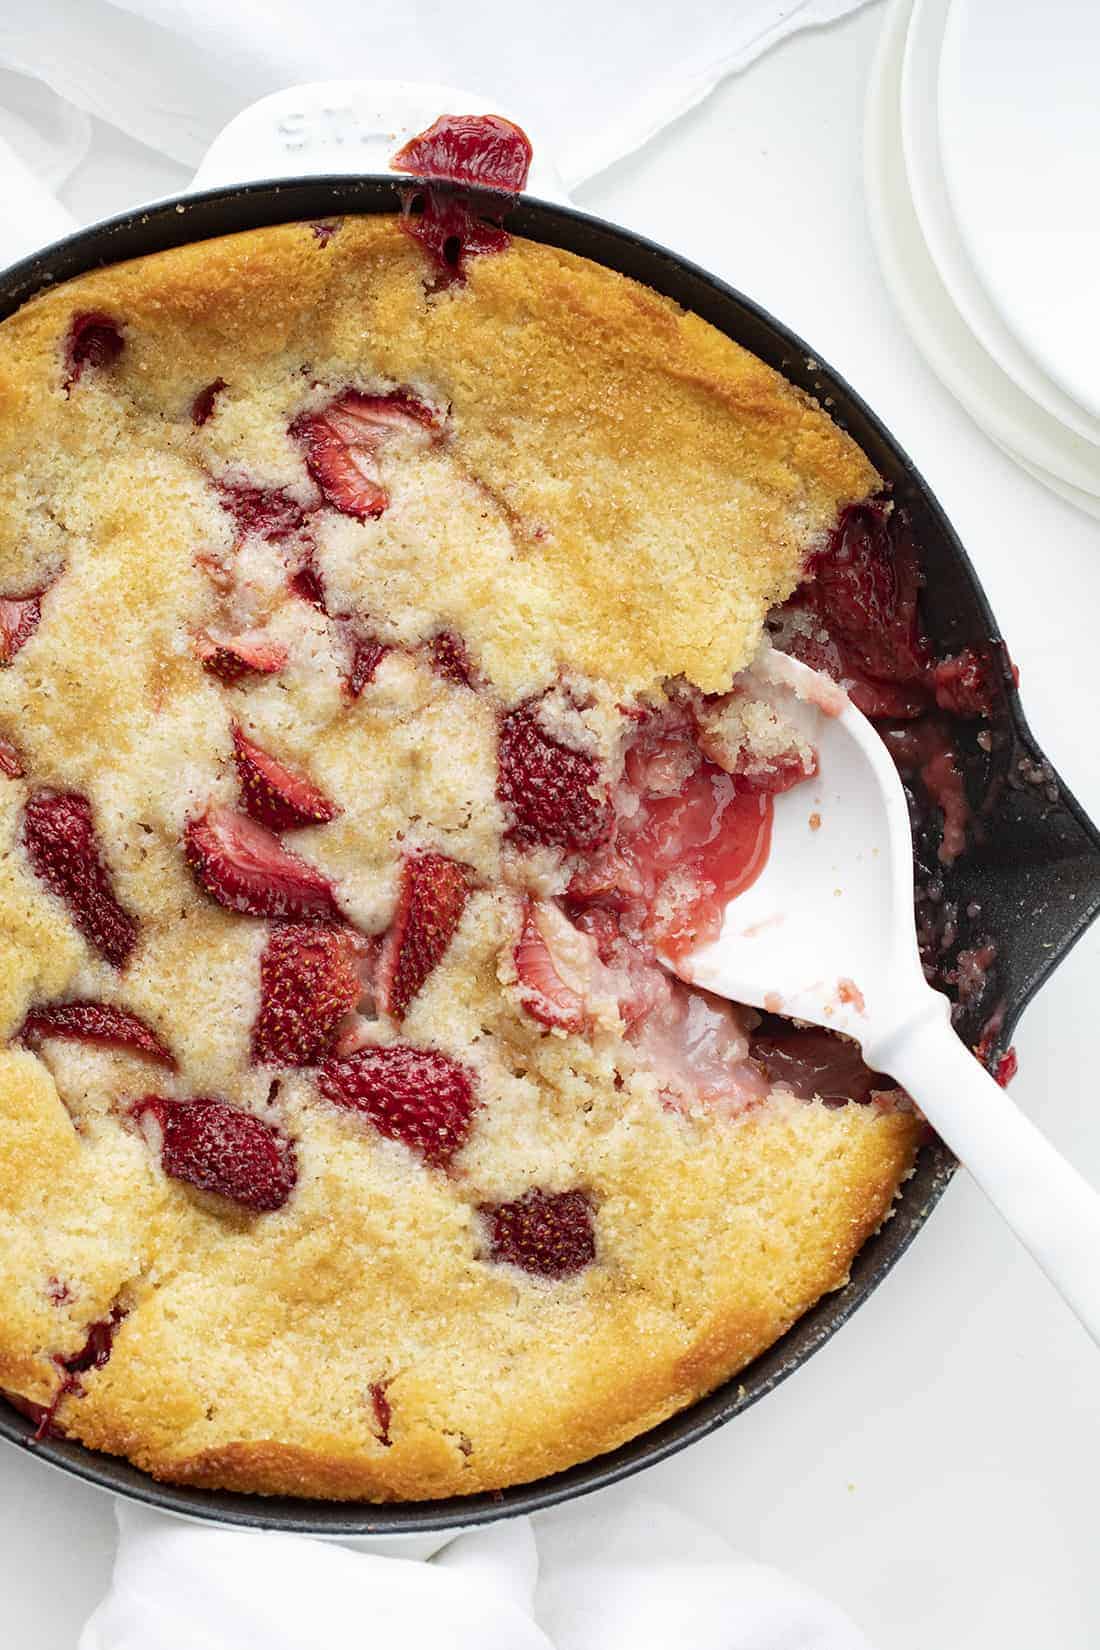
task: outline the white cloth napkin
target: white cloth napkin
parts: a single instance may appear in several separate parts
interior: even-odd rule
[[[519,1519],[460,1536],[428,1562],[364,1553],[305,1537],[211,1529],[131,1507],[120,1507],[121,1544],[111,1591],[84,1628],[77,1650],[403,1650],[872,1650],[866,1638],[841,1612],[800,1583],[734,1553],[717,1535],[666,1505],[640,1499],[613,1513],[575,1507],[531,1521]]]
[[[482,94],[530,121],[550,144],[566,186],[574,186],[630,152],[701,100],[721,80],[794,31],[823,24],[856,9],[867,0],[643,0],[435,0],[162,0],[4,0],[0,7],[0,72],[0,181],[18,156],[43,187],[55,190],[81,158],[89,140],[88,116],[120,130],[158,155],[193,170],[216,133],[247,103],[287,85],[339,77],[435,81]],[[139,183],[134,199],[149,196]]]

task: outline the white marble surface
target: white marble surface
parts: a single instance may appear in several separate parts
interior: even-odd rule
[[[747,1552],[790,1570],[830,1594],[862,1623],[878,1650],[1035,1650],[1091,1650],[1100,1640],[1100,1581],[1094,1560],[1095,1484],[1100,1473],[1095,1350],[977,1194],[961,1177],[889,1280],[838,1337],[777,1392],[716,1436],[648,1474],[646,1489],[706,1518]],[[1095,735],[1097,628],[1100,611],[1100,529],[1016,470],[949,399],[906,339],[876,269],[863,214],[861,176],[862,102],[883,11],[875,6],[839,26],[797,38],[754,66],[638,155],[581,192],[581,205],[655,236],[733,281],[795,327],[866,395],[926,473],[974,558],[1021,669],[1025,701],[1036,732],[1085,806],[1100,817],[1100,744]],[[0,1640],[12,1650],[74,1650],[80,1624],[108,1581],[114,1533],[109,1499],[6,1447],[0,1450]],[[1100,1110],[1090,1036],[1100,975],[1100,932],[1087,936],[1028,1013],[1017,1039],[1022,1069],[1013,1093],[1100,1183]],[[140,177],[148,194],[183,180],[101,131],[97,150],[118,158],[111,185],[77,178],[69,200],[82,215],[126,206]],[[603,1496],[610,1517],[629,1484]]]

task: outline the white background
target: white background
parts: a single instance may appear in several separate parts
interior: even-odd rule
[[[794,1572],[844,1605],[881,1650],[1093,1650],[1100,1641],[1100,1581],[1095,1560],[1095,1486],[1100,1476],[1095,1349],[962,1176],[893,1275],[841,1334],[778,1391],[711,1439],[647,1474],[646,1489],[708,1520],[748,1553]],[[794,327],[868,398],[926,474],[974,559],[1021,670],[1024,700],[1037,735],[1086,808],[1100,818],[1100,742],[1096,734],[1100,528],[1014,468],[972,425],[923,364],[894,314],[873,257],[862,201],[862,108],[882,10],[875,6],[834,27],[795,38],[756,64],[636,156],[580,191],[580,205],[659,239],[732,281]],[[13,1650],[73,1650],[81,1623],[106,1586],[114,1541],[110,1500],[7,1446],[0,1448],[0,1641]],[[1100,1110],[1094,1052],[1100,931],[1083,940],[1029,1012],[1016,1040],[1022,1069],[1012,1093],[1096,1182],[1100,1183]],[[100,128],[96,153],[118,156],[110,195],[77,177],[66,198],[82,218],[131,205],[136,175],[149,193],[181,187],[184,176]],[[603,1494],[609,1519],[631,1484]]]

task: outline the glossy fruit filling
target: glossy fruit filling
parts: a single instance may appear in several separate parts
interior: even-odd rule
[[[989,759],[995,737],[990,728],[1019,677],[1002,642],[992,640],[938,656],[923,628],[920,603],[924,582],[913,526],[906,512],[881,495],[843,510],[828,545],[808,562],[806,580],[769,622],[777,645],[840,682],[877,727],[900,772],[909,798],[915,845],[917,929],[926,976],[965,1009],[993,996],[991,974],[997,952],[980,926],[980,907],[951,896],[950,871],[981,830],[981,817],[992,804],[999,786]],[[995,1003],[978,1046],[979,1057],[994,1062],[1000,1011]],[[987,959],[978,971],[963,969],[970,994],[964,1002],[960,988],[960,955],[963,950]]]
[[[532,158],[531,143],[522,129],[500,116],[490,115],[443,115],[400,149],[391,162],[396,170],[443,183],[444,188],[430,186],[403,192],[405,230],[422,246],[436,268],[438,288],[463,283],[469,257],[502,251],[509,243],[509,236],[498,222],[487,220],[485,202],[475,205],[466,191],[453,186],[467,184],[513,196],[524,188]]]

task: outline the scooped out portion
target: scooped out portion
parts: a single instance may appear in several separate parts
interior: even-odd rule
[[[864,456],[815,403],[699,319],[612,272],[468,216],[460,265],[397,216],[282,225],[97,271],[40,296],[0,326],[0,1120],[0,1386],[49,1433],[119,1454],[173,1483],[337,1499],[424,1500],[527,1482],[618,1446],[730,1378],[846,1277],[853,1255],[888,1213],[919,1141],[919,1122],[848,1044],[691,989],[663,967],[715,934],[725,905],[765,864],[776,795],[815,783],[815,751],[767,665],[766,621],[879,481]],[[501,126],[499,161],[518,188],[519,140]],[[445,129],[430,154],[462,149],[465,128]],[[898,679],[908,694],[924,666],[916,651]]]

